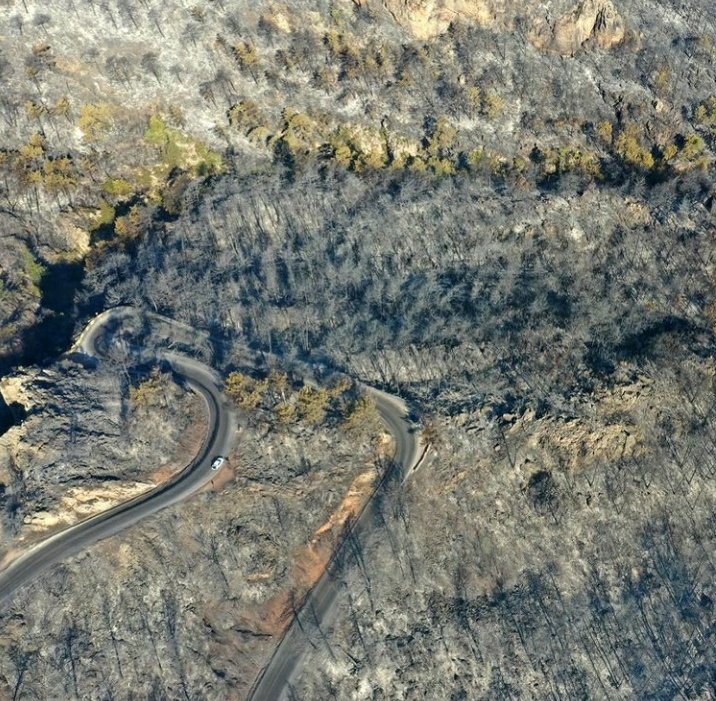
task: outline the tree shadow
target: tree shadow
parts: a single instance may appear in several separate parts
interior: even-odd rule
[[[61,261],[56,263],[45,265],[45,271],[39,283],[41,298],[40,305],[36,315],[35,323],[22,331],[17,349],[0,357],[0,375],[8,374],[12,369],[20,365],[45,364],[67,350],[71,342],[77,319],[80,315],[92,313],[99,300],[95,298],[80,310],[77,305],[77,293],[83,282],[85,273],[83,261]]]

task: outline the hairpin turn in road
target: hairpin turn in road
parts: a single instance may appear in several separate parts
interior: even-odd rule
[[[30,582],[51,565],[61,561],[100,540],[120,532],[156,512],[185,499],[217,475],[210,467],[216,456],[229,454],[236,431],[235,417],[222,395],[220,380],[210,368],[190,358],[166,355],[160,357],[170,363],[175,373],[185,380],[188,386],[204,400],[208,414],[208,430],[200,451],[182,471],[165,483],[115,507],[63,530],[34,546],[10,563],[0,574],[0,602],[8,598],[20,587]],[[108,311],[94,319],[87,327],[73,347],[74,352],[97,358],[101,356],[97,343],[105,325],[129,314],[139,313],[126,308]]]
[[[199,453],[180,473],[158,487],[51,536],[28,550],[0,572],[0,602],[7,599],[20,587],[29,583],[50,566],[78,553],[98,541],[120,532],[156,512],[188,497],[213,478],[218,456],[227,455],[231,449],[236,429],[235,417],[222,395],[221,380],[211,368],[193,359],[163,353],[160,358],[170,363],[175,373],[184,379],[190,388],[204,399],[208,412],[208,432]],[[299,671],[307,644],[301,625],[294,619],[256,681],[250,695],[250,701],[277,701],[286,697],[292,680]],[[403,400],[373,388],[366,388],[373,399],[384,424],[394,441],[393,465],[406,480],[421,459],[421,445]],[[149,313],[143,313],[128,306],[105,311],[88,324],[71,350],[95,358],[102,358],[99,342],[108,325],[130,317],[147,317],[186,329],[186,325]],[[328,620],[335,612],[340,582],[330,566],[310,592],[304,605],[318,622]],[[375,509],[375,500],[370,500],[353,525],[352,532],[356,536],[370,529]]]

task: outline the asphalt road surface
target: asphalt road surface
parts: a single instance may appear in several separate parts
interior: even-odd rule
[[[170,363],[175,373],[184,378],[189,387],[204,399],[208,410],[208,433],[199,453],[185,469],[166,483],[133,499],[57,533],[31,548],[0,572],[0,602],[9,598],[18,588],[29,583],[47,568],[88,547],[137,523],[147,516],[188,497],[212,478],[211,463],[216,455],[226,455],[230,450],[236,427],[235,417],[223,400],[220,380],[210,368],[192,359],[165,354],[162,358]],[[267,665],[258,678],[250,695],[250,701],[280,701],[288,698],[291,681],[299,671],[304,652],[310,644],[306,632],[306,621],[309,617],[315,628],[329,622],[335,613],[336,598],[341,586],[336,563],[346,555],[346,539],[331,564],[309,594],[301,610],[290,625]],[[366,388],[373,398],[383,421],[394,440],[393,470],[399,470],[405,480],[418,462],[421,445],[408,417],[406,406],[397,398],[372,388]],[[131,317],[140,317],[140,311],[124,307],[104,312],[88,325],[72,348],[73,352],[96,358],[102,355],[100,348],[107,327]],[[375,510],[375,500],[371,500],[353,525],[351,533],[358,538],[371,528]],[[162,319],[171,325],[172,320]]]
[[[312,590],[301,610],[292,622],[268,663],[258,678],[247,701],[288,701],[291,681],[299,672],[305,651],[310,647],[309,635],[329,623],[335,613],[336,598],[342,586],[340,576],[335,566],[329,566]],[[395,442],[394,465],[401,470],[405,480],[419,459],[420,447],[419,439],[412,427],[407,415],[407,409],[401,400],[378,390],[367,388],[374,400],[383,421]],[[375,511],[375,500],[371,500],[352,527],[352,534],[360,539],[360,535],[371,528]],[[344,539],[341,549],[347,549],[348,540]],[[348,554],[339,552],[339,556]]]
[[[223,401],[220,382],[212,370],[195,360],[166,355],[161,357],[170,363],[175,373],[183,378],[191,389],[204,399],[208,412],[208,432],[200,451],[184,470],[162,485],[96,516],[85,520],[50,537],[30,549],[0,572],[0,603],[8,598],[20,587],[30,582],[51,565],[81,551],[96,542],[130,527],[149,515],[186,498],[213,478],[216,473],[210,469],[214,456],[227,454],[231,449],[236,427],[233,414]],[[101,354],[97,346],[107,324],[138,312],[128,309],[106,311],[89,324],[73,348],[74,352],[95,357]]]

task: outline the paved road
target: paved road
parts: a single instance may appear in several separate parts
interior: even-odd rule
[[[30,582],[51,565],[81,551],[95,542],[124,530],[147,516],[184,499],[210,480],[213,475],[210,464],[214,456],[228,454],[235,431],[235,417],[223,401],[220,380],[211,369],[195,360],[163,353],[162,358],[170,362],[173,368],[205,402],[208,410],[209,430],[200,452],[182,472],[159,487],[56,534],[30,549],[0,572],[0,603],[20,587]],[[334,567],[330,565],[309,595],[301,613],[295,618],[255,685],[250,697],[251,701],[279,701],[287,698],[290,682],[299,670],[304,653],[309,644],[301,620],[308,615],[320,625],[329,622],[335,612],[335,602],[341,584]],[[407,409],[401,400],[378,390],[366,388],[373,397],[382,420],[393,437],[395,445],[394,464],[406,478],[419,459],[420,444],[407,416]],[[88,325],[71,350],[93,358],[103,355],[100,348],[106,328],[132,317],[141,319],[137,310],[126,307],[106,311]],[[364,508],[351,532],[358,537],[371,528],[375,510],[375,499]],[[176,326],[186,326],[152,314],[144,316]],[[337,557],[345,556],[346,552],[338,552]]]
[[[329,623],[335,612],[336,597],[341,587],[341,578],[335,567],[329,566],[310,593],[301,611],[294,619],[268,663],[257,680],[247,701],[281,701],[289,699],[289,685],[300,669],[304,654],[310,646],[307,631],[322,627]],[[407,478],[419,459],[420,443],[407,416],[407,409],[402,401],[388,394],[372,388],[367,388],[374,399],[382,420],[395,441],[394,465],[402,470],[403,477]],[[351,531],[359,538],[372,527],[375,511],[375,500],[371,500],[360,515]],[[347,538],[341,549],[347,551]],[[347,552],[338,552],[337,556],[347,556]]]
[[[231,449],[236,427],[233,414],[223,400],[219,378],[206,366],[192,359],[170,355],[163,355],[176,373],[182,377],[191,389],[204,399],[208,410],[208,432],[200,451],[184,470],[167,482],[154,489],[98,515],[83,521],[52,536],[30,549],[0,572],[0,602],[8,598],[18,588],[30,582],[51,565],[81,551],[95,542],[124,530],[147,516],[184,499],[208,482],[216,473],[211,470],[210,464],[216,455],[226,455]],[[138,312],[126,308],[105,312],[90,323],[73,347],[72,351],[95,357],[102,355],[97,346],[106,326]]]

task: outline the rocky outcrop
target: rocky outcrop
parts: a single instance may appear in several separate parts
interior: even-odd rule
[[[29,513],[23,518],[23,524],[32,532],[42,532],[60,526],[70,525],[84,518],[103,512],[152,488],[152,483],[131,481],[129,482],[110,482],[94,487],[72,487],[61,497],[57,509],[52,511],[41,510]]]
[[[611,0],[584,0],[553,22],[545,19],[535,25],[529,36],[530,40],[537,48],[555,51],[563,55],[574,55],[580,48],[594,46],[604,49],[609,49],[623,41],[625,37],[625,24]]]
[[[608,49],[622,42],[625,36],[625,23],[611,0],[583,0],[571,6],[561,0],[553,0],[545,5],[531,0],[516,4],[494,0],[383,0],[383,5],[394,20],[418,39],[429,39],[446,31],[452,22],[459,20],[510,31],[519,20],[527,28],[530,41],[539,49],[554,51],[563,55],[572,55],[581,48],[597,47]],[[370,5],[372,0],[353,0],[360,6]]]
[[[592,396],[594,413],[591,419],[546,417],[535,420],[534,412],[530,411],[514,421],[506,434],[519,440],[522,447],[525,468],[540,466],[556,470],[567,470],[571,473],[592,469],[599,464],[614,464],[621,460],[633,460],[645,455],[647,441],[638,419],[654,401],[653,387],[648,380],[642,378],[634,383],[616,387]],[[503,421],[512,422],[511,416],[503,416]]]
[[[384,0],[383,4],[394,19],[418,39],[427,39],[442,33],[447,30],[451,22],[459,19],[480,24],[490,24],[495,20],[496,14],[493,8],[494,4],[491,0]],[[367,0],[358,0],[358,4],[368,4]]]
[[[27,416],[0,437],[0,546],[8,546],[13,539],[71,523],[103,510],[154,486],[154,472],[163,467],[171,474],[185,465],[187,457],[196,451],[191,439],[202,440],[204,427],[204,408],[200,398],[167,379],[160,398],[154,403],[149,398],[139,407],[129,399],[121,378],[107,363],[91,372],[71,360],[63,359],[53,366],[39,370],[29,370],[5,379],[0,386],[6,401],[24,407]],[[199,427],[199,436],[194,435],[194,426]]]

